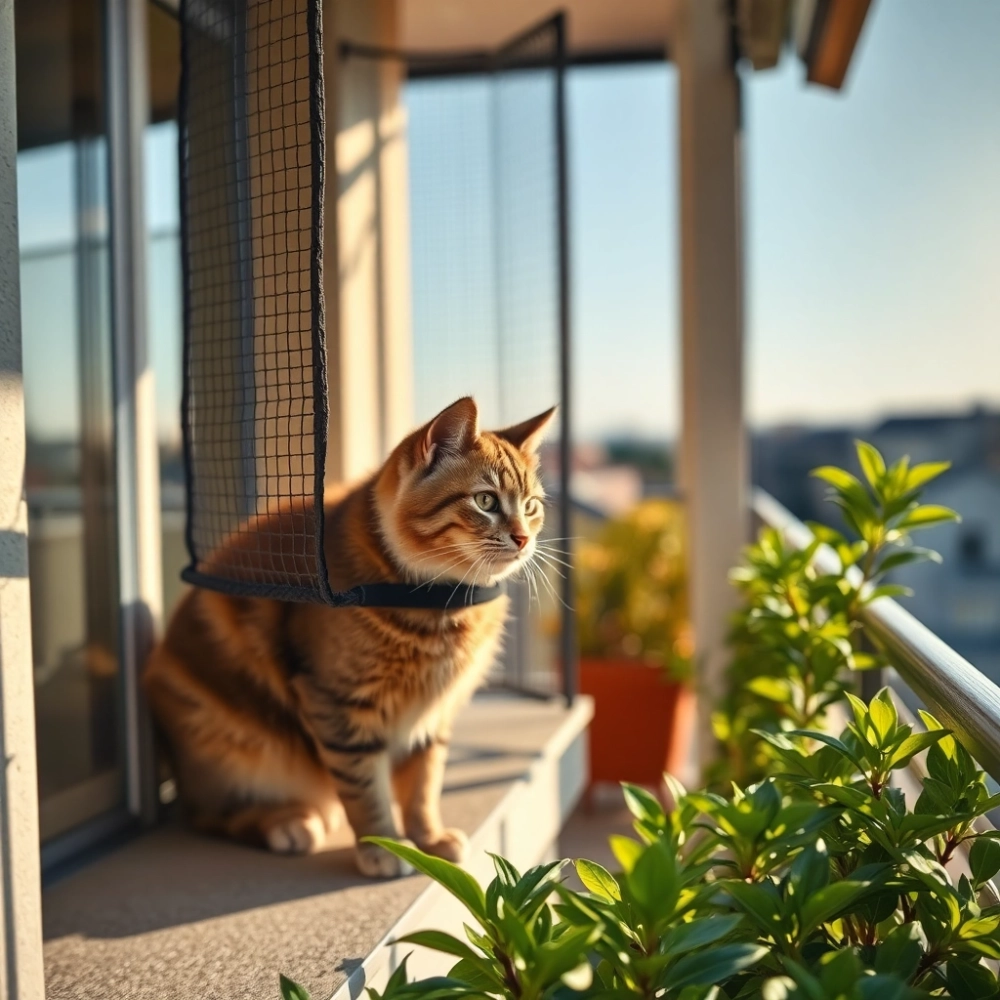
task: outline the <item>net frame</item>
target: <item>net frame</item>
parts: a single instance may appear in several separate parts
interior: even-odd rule
[[[444,608],[493,600],[504,588],[440,585],[418,588],[392,583],[369,584],[335,594],[327,577],[323,504],[328,412],[323,271],[325,112],[321,0],[180,0],[181,68],[179,139],[184,337],[182,418],[187,513],[186,540],[191,562],[181,576],[187,582],[233,595],[329,604]],[[516,54],[542,33],[555,32],[555,49],[538,64],[556,70],[559,216],[559,321],[563,423],[561,455],[568,456],[568,354],[564,84],[564,17],[559,13],[488,54],[476,53],[454,60],[492,72],[517,64]],[[355,47],[355,53],[383,58],[386,52]]]
[[[182,423],[187,494],[186,540],[191,562],[181,575],[187,582],[235,595],[344,604],[330,589],[325,563],[323,501],[328,411],[323,273],[323,207],[325,144],[325,103],[322,70],[323,39],[320,0],[182,0],[179,135],[184,323]]]

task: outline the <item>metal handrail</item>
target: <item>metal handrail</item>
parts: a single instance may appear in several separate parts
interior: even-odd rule
[[[887,653],[894,668],[939,720],[955,734],[988,774],[1000,782],[1000,688],[895,601],[882,597],[864,606],[859,614],[868,636]],[[764,490],[755,489],[751,504],[753,511],[762,521],[781,532],[790,544],[803,549],[813,540],[812,531]],[[821,546],[815,557],[816,565],[824,571],[840,572],[840,560],[828,546]]]

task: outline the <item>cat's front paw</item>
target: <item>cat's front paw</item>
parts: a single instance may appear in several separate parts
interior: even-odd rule
[[[448,828],[443,830],[433,838],[421,838],[417,845],[426,853],[455,863],[460,863],[465,859],[468,848],[468,838],[463,830],[456,828]]]
[[[368,877],[377,878],[393,878],[412,874],[414,870],[409,864],[376,844],[368,843],[358,843],[355,848],[355,858],[357,867],[360,873]],[[408,840],[401,842],[413,846]]]

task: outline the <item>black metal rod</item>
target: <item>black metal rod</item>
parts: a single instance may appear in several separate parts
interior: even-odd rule
[[[560,485],[559,512],[563,551],[566,565],[561,581],[563,607],[561,638],[561,654],[564,696],[568,705],[573,705],[578,689],[575,608],[572,548],[571,462],[572,455],[571,336],[569,202],[566,127],[566,16],[560,13],[553,19],[556,35],[555,118],[557,173],[558,276],[559,349],[560,367],[561,427],[559,452],[562,481]]]

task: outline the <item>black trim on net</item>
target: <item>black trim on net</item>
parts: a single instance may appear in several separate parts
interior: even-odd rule
[[[489,586],[463,584],[459,585],[439,584],[424,585],[384,582],[360,585],[346,591],[330,592],[327,603],[334,607],[370,607],[435,610],[457,610],[490,602],[504,595],[505,587],[501,584]],[[230,580],[210,575],[188,567],[181,572],[181,579],[190,584],[234,596],[316,603],[316,592],[314,588]]]
[[[455,610],[496,600],[506,592],[502,585],[484,586],[471,585],[380,583],[365,584],[337,593],[330,586],[325,550],[324,492],[329,410],[324,291],[323,287],[324,243],[325,122],[326,116],[323,70],[323,32],[321,0],[305,0],[306,25],[309,38],[309,87],[312,206],[310,267],[312,324],[313,445],[314,449],[313,504],[316,578],[307,586],[248,580],[241,581],[202,571],[195,535],[196,492],[192,408],[192,341],[193,302],[189,211],[190,129],[192,58],[190,31],[197,30],[189,16],[191,0],[179,0],[178,15],[181,27],[181,69],[179,93],[179,140],[178,144],[184,329],[181,416],[186,494],[185,540],[191,562],[180,574],[186,583],[230,595],[296,602],[324,603],[335,608],[357,606],[438,610]],[[520,35],[515,44],[546,28],[547,22]],[[510,46],[506,46],[486,58],[487,68]],[[237,6],[244,6],[248,0],[236,0]],[[377,56],[372,48],[362,54]]]
[[[334,603],[334,594],[329,583],[325,549],[325,472],[328,443],[329,395],[325,326],[326,308],[323,282],[324,264],[325,157],[326,153],[325,135],[326,115],[323,63],[324,44],[322,11],[318,0],[310,0],[307,13],[307,24],[309,33],[311,146],[312,150],[312,249],[311,253],[312,351],[314,410],[314,488],[316,527],[316,560],[320,596],[328,603]]]
[[[191,320],[191,285],[189,231],[186,208],[188,193],[187,173],[189,168],[188,141],[188,125],[190,78],[190,45],[185,27],[188,0],[180,0],[178,15],[181,24],[180,37],[180,69],[178,103],[179,211],[182,282],[182,389],[181,408],[182,450],[185,485],[185,543],[191,563],[189,568],[193,569],[197,561],[194,537],[194,495],[192,442],[190,416],[190,380],[189,371],[191,352],[189,329]]]

